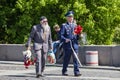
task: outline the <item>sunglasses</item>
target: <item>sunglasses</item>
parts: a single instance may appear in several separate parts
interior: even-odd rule
[[[59,27],[55,27],[54,29],[59,29]]]
[[[41,21],[44,23],[49,22],[47,21]]]

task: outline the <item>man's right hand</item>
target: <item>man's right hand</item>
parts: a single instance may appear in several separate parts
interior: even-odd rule
[[[68,43],[70,40],[71,39],[66,39],[66,43]]]

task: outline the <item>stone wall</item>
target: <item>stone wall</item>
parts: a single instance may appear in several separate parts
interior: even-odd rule
[[[94,45],[88,46],[90,45],[86,45],[84,46],[80,46],[79,49],[79,54],[78,56],[82,64],[85,65],[86,63],[86,51],[98,51],[98,59],[99,65],[108,66],[120,66],[120,46],[113,46],[109,45],[111,46],[101,45]],[[0,44],[0,60],[11,61],[23,61],[23,58],[22,51],[26,50],[25,49],[24,44]],[[61,63],[63,62],[59,62],[57,63]],[[72,62],[72,61],[73,60],[69,61]]]

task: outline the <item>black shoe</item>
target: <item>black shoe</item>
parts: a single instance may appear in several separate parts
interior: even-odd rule
[[[67,72],[61,74],[64,76],[68,76]]]
[[[68,74],[61,74],[64,76],[68,76]]]
[[[76,75],[73,75],[77,77],[83,75],[81,74],[74,74]]]
[[[36,78],[43,77],[45,76],[42,74],[38,74],[37,76],[36,74]]]
[[[36,78],[39,78],[40,76],[41,75],[36,75]]]

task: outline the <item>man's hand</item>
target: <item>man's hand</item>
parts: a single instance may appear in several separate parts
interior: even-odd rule
[[[66,42],[67,44],[70,40],[71,39],[66,39],[65,43]]]
[[[27,50],[31,50],[31,47],[27,47]]]

